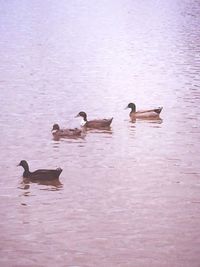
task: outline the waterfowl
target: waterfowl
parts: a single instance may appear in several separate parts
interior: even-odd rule
[[[154,109],[144,110],[140,111],[136,111],[136,105],[133,103],[129,103],[127,107],[125,108],[130,108],[131,110],[130,114],[129,115],[131,119],[155,119],[159,118],[159,116],[161,112],[163,107],[159,107]]]
[[[29,178],[29,179],[34,181],[39,180],[51,180],[58,179],[60,174],[61,174],[62,170],[61,168],[53,169],[40,169],[33,172],[30,172],[29,170],[29,166],[27,162],[28,161],[23,160],[16,166],[22,166],[24,169],[23,178]]]
[[[82,132],[82,130],[77,128],[71,129],[60,129],[59,125],[58,124],[54,124],[52,129],[52,133],[54,137],[77,137],[81,136]]]
[[[82,117],[82,120],[81,125],[86,127],[89,128],[102,128],[109,127],[111,125],[113,118],[107,119],[97,119],[88,121],[87,118],[87,114],[84,112],[83,111],[79,112],[76,116],[77,117]]]

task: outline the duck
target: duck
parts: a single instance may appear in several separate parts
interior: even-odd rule
[[[52,131],[52,135],[55,137],[80,137],[82,133],[82,130],[77,128],[71,129],[60,129],[60,126],[58,124],[54,124],[51,133]]]
[[[88,121],[87,118],[87,114],[83,111],[79,112],[75,117],[82,117],[82,120],[81,125],[88,128],[97,128],[95,129],[110,127],[111,124],[113,120],[113,117],[109,119],[97,119]]]
[[[31,180],[31,181],[46,180],[53,180],[58,179],[62,171],[62,169],[61,168],[53,169],[40,169],[33,172],[30,172],[29,170],[29,166],[26,160],[21,160],[19,164],[16,166],[20,166],[24,168],[23,177],[23,178],[27,178]]]
[[[129,103],[127,107],[126,108],[126,109],[129,108],[131,109],[131,112],[129,114],[130,118],[134,120],[138,118],[139,119],[158,119],[163,108],[164,107],[160,107],[152,109],[137,111],[136,110],[136,105],[133,103]]]

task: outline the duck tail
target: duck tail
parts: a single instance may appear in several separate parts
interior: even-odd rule
[[[60,174],[63,170],[59,167],[59,168],[56,169],[56,171]]]
[[[158,114],[160,114],[163,108],[164,107],[157,107],[159,108],[155,109],[155,112]]]
[[[112,122],[113,120],[113,116],[109,121],[109,126]]]

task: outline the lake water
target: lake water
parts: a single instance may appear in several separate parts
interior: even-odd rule
[[[139,1],[127,0],[110,1],[74,0],[47,1],[31,0],[0,0],[0,100],[1,150],[0,173],[0,266],[5,267],[61,267],[200,267],[200,262],[200,109],[200,2],[196,0]],[[51,133],[52,124],[57,122],[63,127],[79,127],[80,120],[73,117],[81,110],[86,111],[89,119],[114,117],[111,130],[101,131],[88,131],[83,139],[67,139],[53,140]],[[31,169],[63,167],[59,182],[50,184],[24,183],[22,179],[22,168],[16,166],[22,158],[27,160]],[[143,121],[129,122],[129,110],[124,109],[129,102],[135,102],[139,109],[151,108],[163,106],[160,121]]]

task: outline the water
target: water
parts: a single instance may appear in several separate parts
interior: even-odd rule
[[[200,133],[199,117],[200,83],[200,2],[195,0],[173,1],[132,1],[128,0],[110,1],[37,1],[8,1],[0,0],[0,7],[0,69],[1,73],[0,84],[1,105],[0,122],[1,128],[0,201],[1,249],[0,265],[4,267],[11,266],[41,267],[45,266],[86,267],[94,266],[117,267],[196,267],[200,266],[200,229],[199,225],[200,189],[200,169],[199,165]],[[110,131],[89,131],[83,139],[67,139],[53,140],[51,133],[52,124],[56,122],[65,127],[79,127],[79,120],[73,117],[81,110],[86,111],[89,118],[115,117]],[[21,159],[26,159],[32,169],[63,167],[59,183],[27,184],[22,181],[22,169],[15,167]],[[136,102],[138,109],[164,106],[161,116],[162,121],[149,122],[145,121],[130,122],[128,112],[124,108],[130,102]]]

